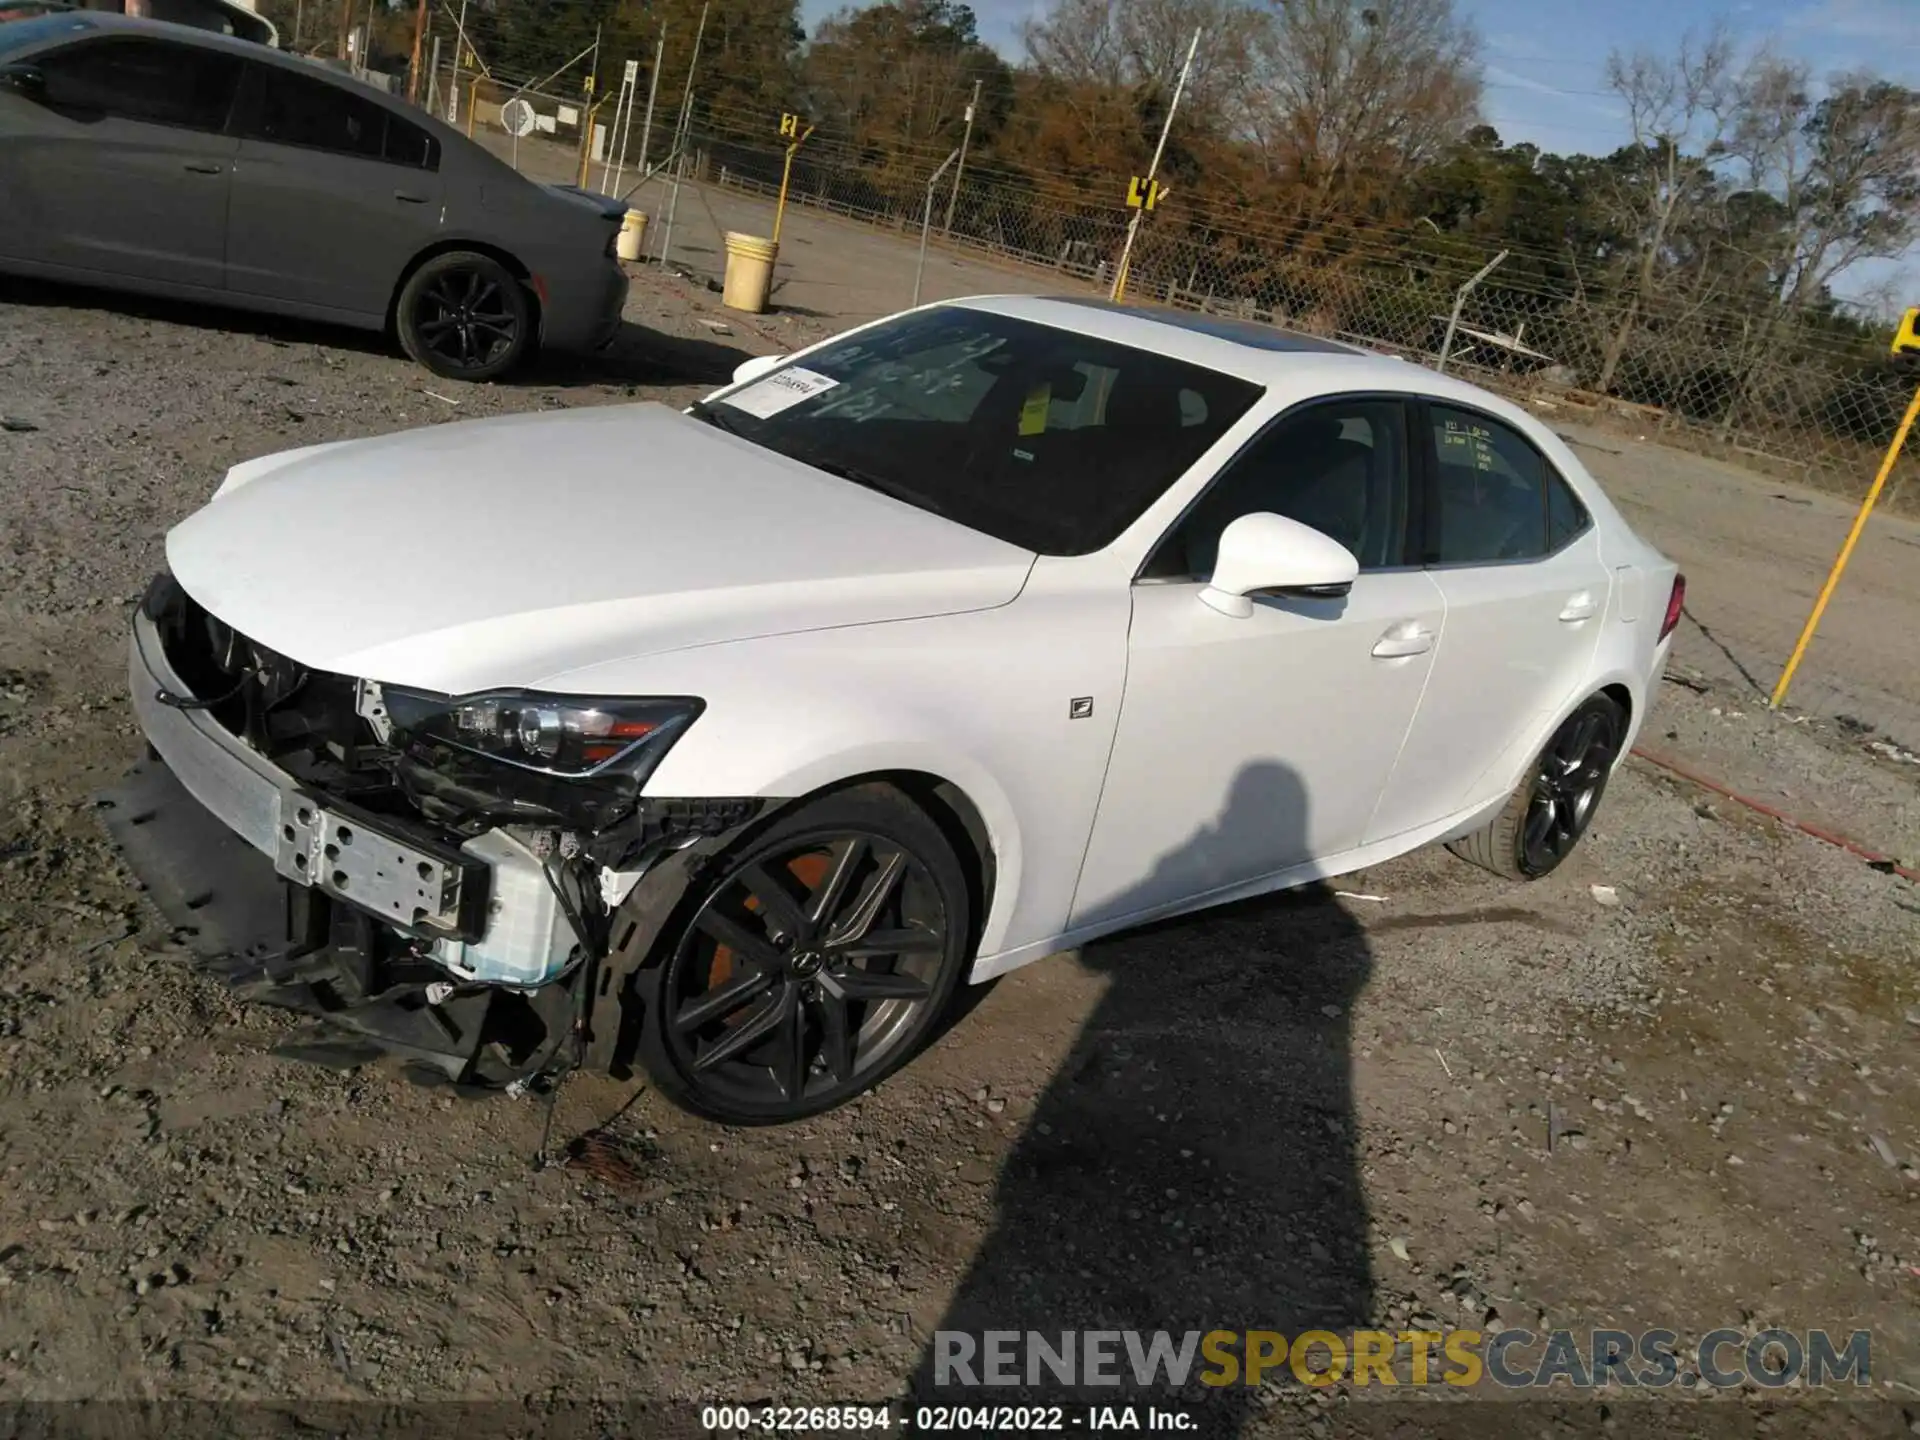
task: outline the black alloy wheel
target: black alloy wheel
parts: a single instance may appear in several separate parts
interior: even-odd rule
[[[1447,847],[1457,855],[1511,880],[1534,880],[1550,874],[1572,853],[1592,822],[1624,742],[1627,717],[1620,705],[1607,695],[1593,695],[1572,713],[1556,730],[1499,815],[1476,832],[1450,842]]]
[[[863,790],[830,797],[806,807],[721,864],[662,960],[645,978],[641,1059],[662,1089],[688,1110],[732,1124],[781,1123],[832,1108],[875,1084],[913,1055],[943,1013],[965,966],[968,934],[967,887],[950,843],[928,817],[895,791]]]
[[[483,381],[502,375],[524,359],[532,344],[534,315],[525,288],[500,262],[485,254],[455,251],[426,261],[408,280],[397,302],[396,327],[406,354],[440,376],[469,381]]]
[[[1609,701],[1597,706],[1591,702],[1562,724],[1537,764],[1521,839],[1519,859],[1522,869],[1532,875],[1544,875],[1558,866],[1571,852],[1591,822],[1618,753],[1617,710]]]

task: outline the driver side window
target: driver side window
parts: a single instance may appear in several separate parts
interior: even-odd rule
[[[1248,513],[1271,512],[1313,527],[1351,550],[1363,571],[1405,564],[1410,485],[1405,406],[1395,399],[1352,398],[1320,402],[1282,418],[1233,459],[1159,545],[1142,574],[1143,579],[1199,582],[1210,578],[1220,535],[1230,522]]]
[[[86,115],[98,115],[168,127],[217,133],[224,127],[239,83],[242,66],[239,58],[222,52],[141,36],[88,40],[37,57],[34,62],[44,76],[43,101],[50,109]]]

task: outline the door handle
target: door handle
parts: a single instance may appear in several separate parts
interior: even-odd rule
[[[411,204],[423,204],[428,203],[429,196],[400,190],[396,190],[393,197],[398,201]]]
[[[1591,593],[1584,591],[1576,594],[1569,599],[1558,616],[1560,621],[1571,623],[1591,618],[1598,611],[1598,605]]]
[[[1434,633],[1422,627],[1416,622],[1410,621],[1394,625],[1387,630],[1374,645],[1371,652],[1376,658],[1402,658],[1427,652],[1433,647]]]
[[[224,164],[203,162],[187,162],[184,167],[188,172],[212,175],[225,173],[227,168]]]

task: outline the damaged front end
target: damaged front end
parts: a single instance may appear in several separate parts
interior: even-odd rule
[[[626,978],[607,963],[624,910],[659,926],[692,861],[723,846],[759,812],[756,799],[658,800],[640,795],[647,775],[701,707],[688,697],[582,699],[507,691],[448,697],[309,670],[234,631],[161,574],[133,616],[129,684],[151,754],[104,800],[107,826],[185,944],[250,998],[303,1011],[324,1023],[322,1037],[283,1049],[313,1060],[356,1063],[383,1051],[414,1063],[416,1075],[468,1085],[507,1086],[570,1065],[614,1066]],[[647,949],[633,922],[617,937],[623,965]]]

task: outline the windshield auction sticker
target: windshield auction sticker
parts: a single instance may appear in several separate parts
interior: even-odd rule
[[[760,418],[767,418],[839,386],[839,381],[818,372],[797,366],[787,368],[724,397],[723,403]]]

